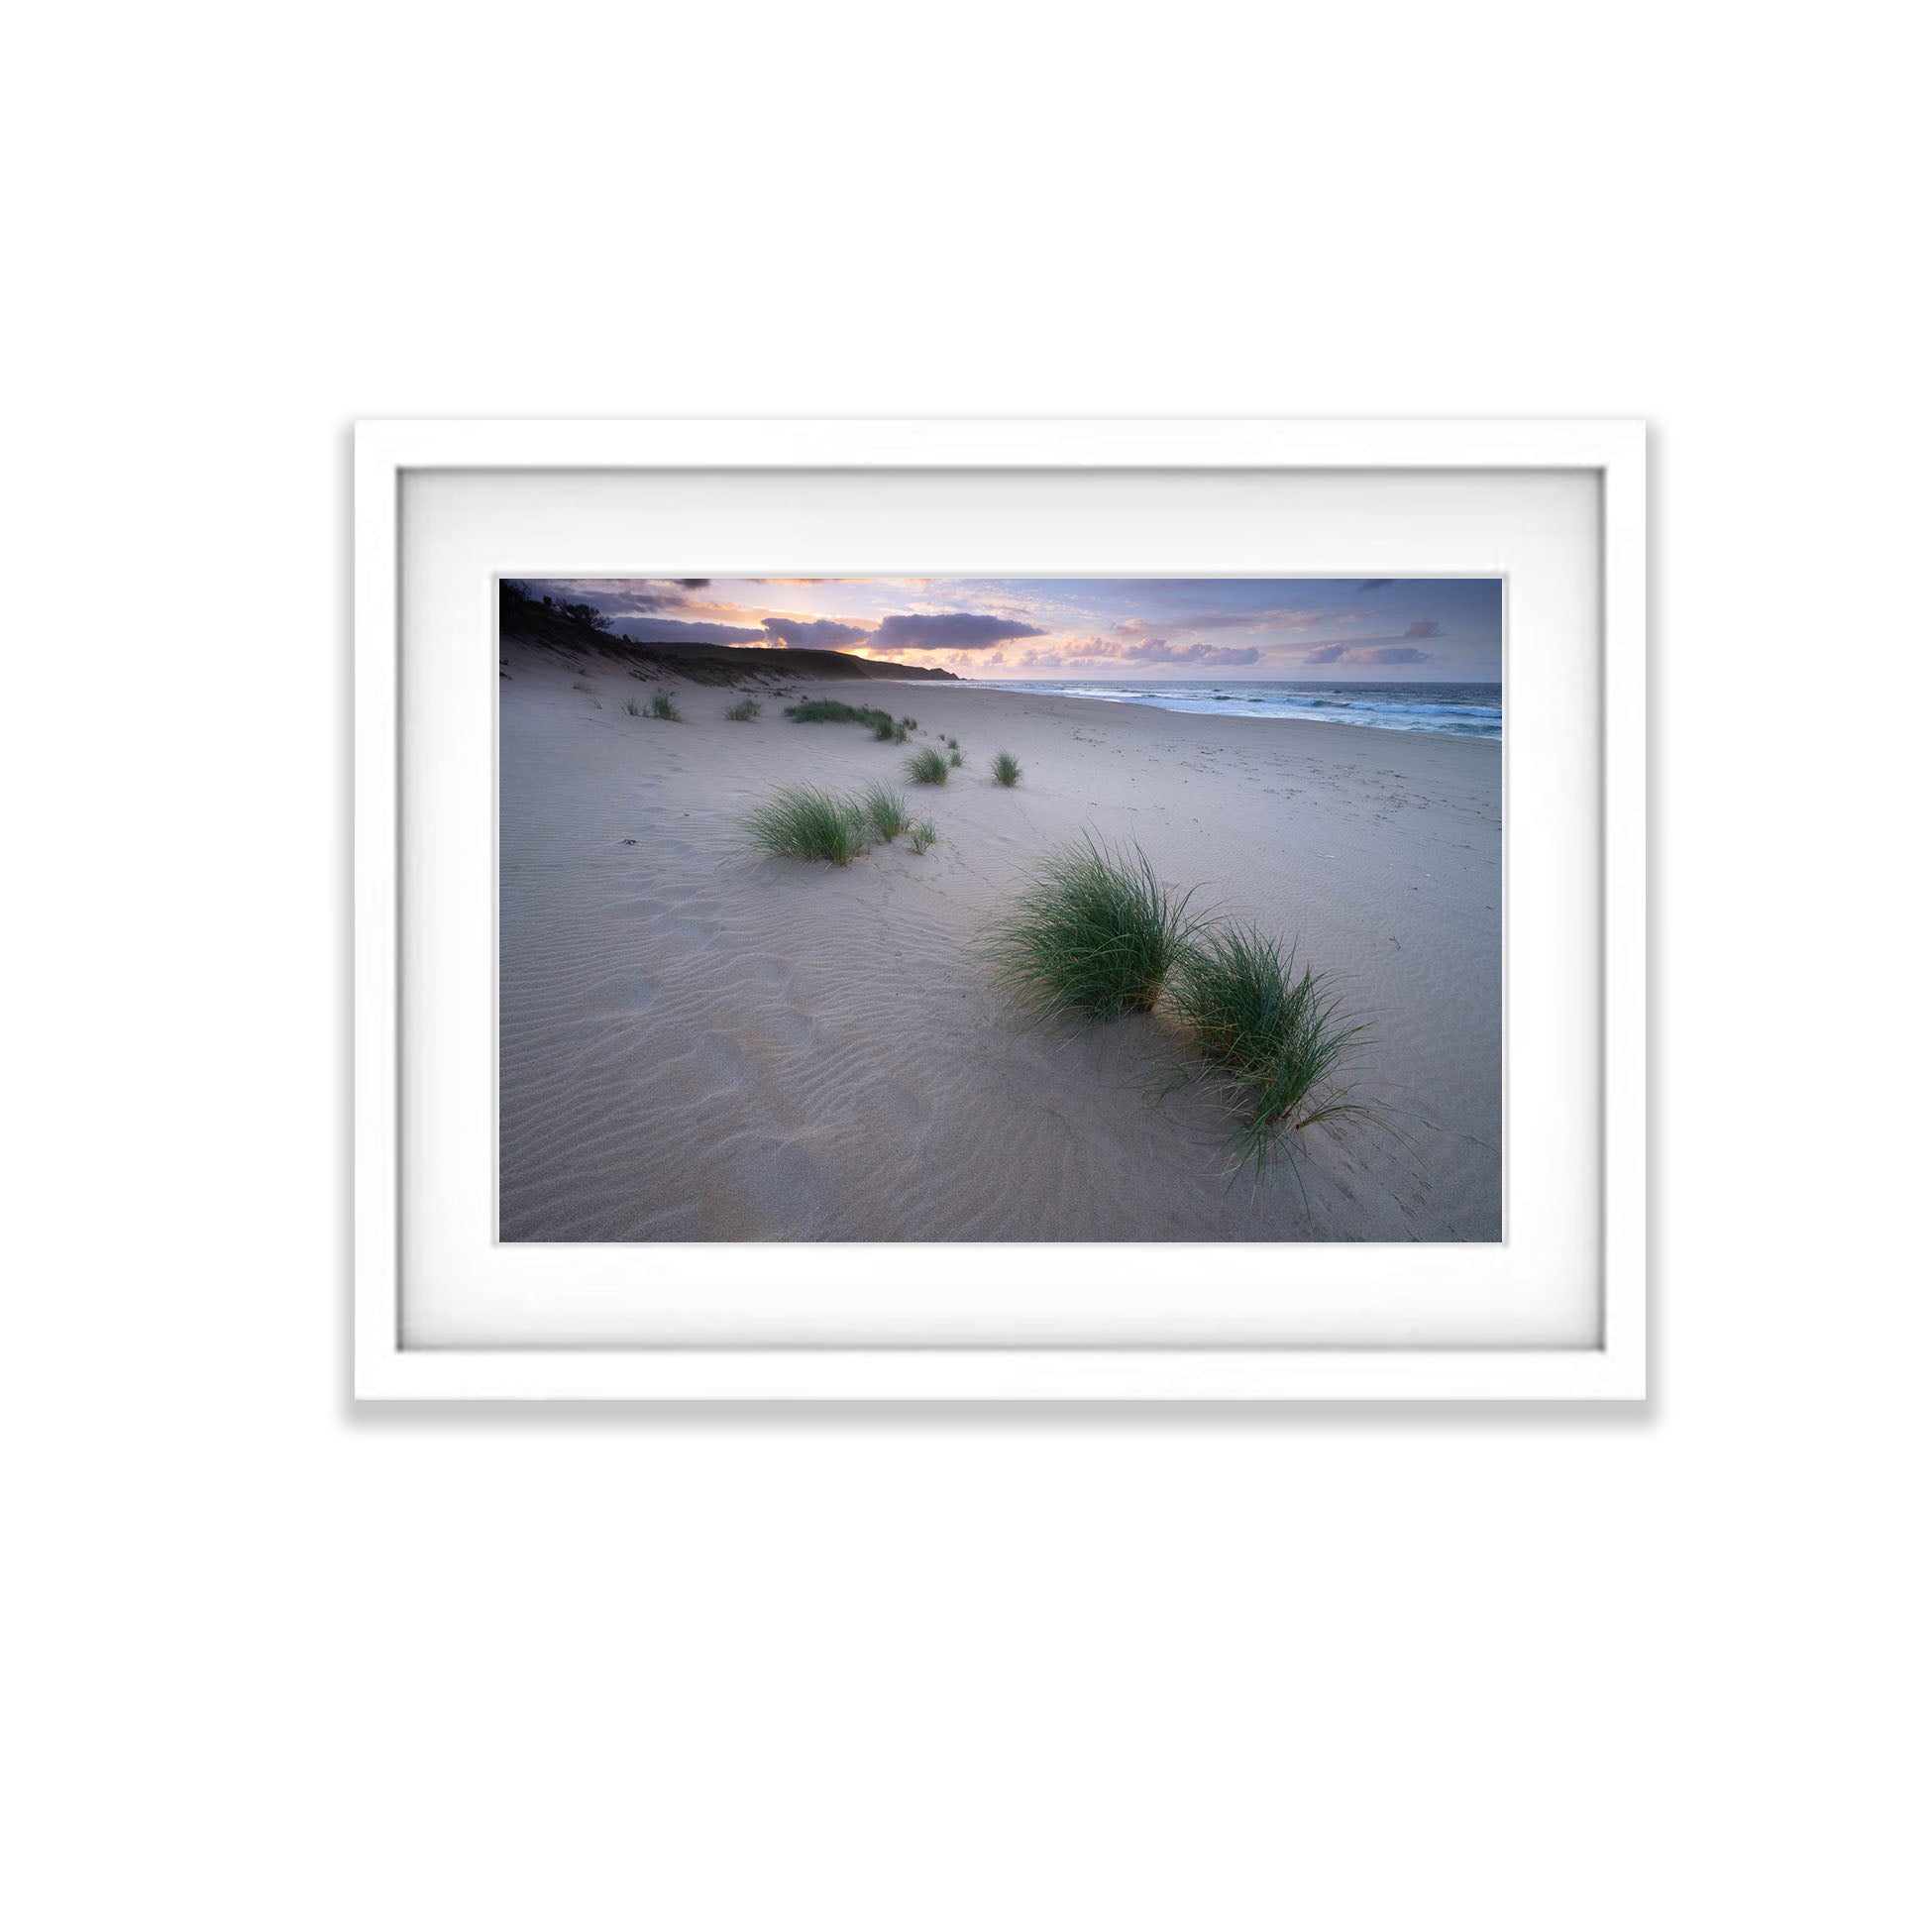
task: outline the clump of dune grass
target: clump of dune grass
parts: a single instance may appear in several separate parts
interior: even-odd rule
[[[935,747],[921,747],[906,760],[903,769],[906,777],[912,783],[928,785],[942,785],[947,782],[948,764]]]
[[[927,849],[939,837],[936,828],[931,819],[925,819],[910,827],[910,841],[914,854],[922,856]]]
[[[786,717],[800,723],[854,722],[864,724],[881,740],[892,737],[893,721],[890,715],[877,707],[856,707],[840,700],[819,698],[804,700],[786,707]]]
[[[865,812],[850,801],[814,788],[785,788],[750,813],[745,825],[753,846],[769,856],[824,861],[846,867],[870,847]]]
[[[1198,1068],[1177,1068],[1169,1088],[1205,1077],[1219,1089],[1235,1111],[1240,1124],[1229,1143],[1236,1174],[1251,1161],[1258,1177],[1271,1156],[1282,1152],[1295,1167],[1294,1135],[1307,1127],[1340,1117],[1373,1115],[1377,1110],[1352,1100],[1342,1078],[1364,1039],[1365,1025],[1345,1011],[1330,976],[1297,965],[1296,952],[1245,923],[1232,921],[1210,927],[1185,946],[1168,983],[1168,1001],[1173,1014],[1189,1029],[1203,1057]]]
[[[947,755],[946,764],[949,769],[958,769],[964,766],[963,754],[955,749]]]
[[[958,751],[959,747],[957,738],[952,736],[946,736],[943,741],[950,750]]]
[[[918,728],[916,719],[907,714],[900,721],[910,730],[914,730]]]
[[[893,726],[892,737],[894,742],[902,744],[909,742],[909,729],[903,719]]]
[[[871,719],[871,729],[873,737],[879,741],[891,741],[898,727],[892,717],[881,714]]]
[[[911,828],[910,810],[903,795],[882,784],[874,784],[863,794],[859,805],[872,835],[882,842],[889,842]]]
[[[724,715],[728,721],[753,721],[760,715],[761,706],[757,699],[747,698],[729,707]]]
[[[998,981],[1014,1006],[1042,1020],[1067,1015],[1094,1023],[1151,1010],[1194,929],[1186,911],[1190,894],[1175,895],[1161,883],[1137,844],[1116,853],[1090,835],[1049,855],[988,935]]]
[[[645,704],[631,698],[626,698],[621,706],[625,713],[633,716],[642,717],[650,715],[650,708]]]
[[[650,701],[650,713],[654,718],[671,721],[682,721],[682,716],[671,694],[662,690],[653,693]]]
[[[1010,752],[1003,750],[995,755],[991,765],[992,775],[1001,786],[1009,788],[1016,786],[1021,775],[1021,769],[1017,759]]]

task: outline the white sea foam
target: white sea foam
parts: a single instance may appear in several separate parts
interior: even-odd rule
[[[1331,723],[1499,740],[1502,734],[1502,687],[1496,684],[1449,683],[1180,682],[1075,681],[1056,682],[988,680],[1000,688],[1152,705],[1177,711],[1270,718],[1295,717]]]

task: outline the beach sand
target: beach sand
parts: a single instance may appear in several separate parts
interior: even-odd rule
[[[584,670],[518,650],[500,687],[500,1236],[507,1240],[1494,1240],[1501,1237],[1501,750],[1497,743],[1303,721],[1223,717],[951,683],[888,682],[787,687],[918,718],[917,745],[956,735],[968,762],[940,789],[902,784],[906,747],[878,743],[858,724],[793,724],[770,690],[754,724],[724,720],[741,692],[677,684],[682,725],[629,716],[619,707],[648,691],[614,663]],[[1229,1182],[1227,1114],[1203,1088],[1151,1105],[1148,1090],[1180,1044],[1156,1016],[1096,1028],[1027,1027],[1001,1009],[975,941],[1043,851],[1085,830],[1139,842],[1164,880],[1300,945],[1303,960],[1338,973],[1374,1033],[1353,1077],[1402,1136],[1356,1122],[1298,1135],[1300,1160]],[[744,814],[782,783],[854,791],[879,778],[898,784],[940,838],[921,858],[902,838],[843,869],[750,856]],[[997,749],[1016,753],[1025,776],[1009,792],[988,776]]]

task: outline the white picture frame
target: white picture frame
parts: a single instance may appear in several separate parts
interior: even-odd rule
[[[358,424],[355,455],[356,1059],[355,1396],[362,1401],[925,1402],[1643,1401],[1646,1390],[1646,504],[1644,425],[1635,421],[386,421]],[[1601,1071],[1598,1319],[1590,1345],[1458,1346],[1355,1345],[1049,1345],[924,1342],[884,1335],[878,1344],[556,1346],[534,1332],[525,1345],[411,1345],[405,1332],[401,970],[401,780],[408,749],[401,701],[404,480],[423,472],[601,474],[606,472],[737,474],[844,472],[1254,473],[1583,473],[1594,478],[1599,508],[1600,959],[1597,1034]],[[1379,1248],[1389,1267],[1404,1266],[1401,1248]]]

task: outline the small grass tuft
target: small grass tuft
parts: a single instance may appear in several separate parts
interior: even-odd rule
[[[725,714],[726,720],[746,722],[755,720],[761,714],[761,706],[757,699],[747,698],[729,707]]]
[[[625,713],[633,716],[642,717],[650,715],[650,709],[647,705],[632,698],[627,698],[623,701],[622,708]]]
[[[958,769],[963,767],[965,761],[962,753],[955,749],[947,755],[946,763],[949,769]]]
[[[812,788],[785,788],[754,809],[745,822],[753,847],[769,856],[824,861],[846,867],[868,849],[867,824],[862,810],[847,799]]]
[[[911,829],[910,811],[903,795],[882,784],[873,784],[862,796],[860,805],[871,834],[880,841],[889,843],[900,834]]]
[[[952,736],[946,736],[943,741],[949,750],[959,750],[958,740]]]
[[[988,936],[999,982],[1014,1006],[1041,1020],[1067,1015],[1094,1023],[1151,1010],[1194,929],[1186,911],[1189,894],[1175,896],[1160,881],[1136,844],[1117,854],[1090,835],[1050,854]]]
[[[906,760],[902,769],[910,782],[926,785],[942,785],[947,782],[948,764],[935,747],[921,747]]]
[[[939,838],[936,828],[931,819],[925,819],[910,827],[910,838],[912,851],[917,855],[923,855],[927,848]]]
[[[671,721],[682,721],[682,716],[671,694],[661,689],[653,693],[650,701],[650,713],[654,718]]]
[[[1203,1056],[1199,1066],[1176,1069],[1169,1088],[1206,1077],[1226,1096],[1241,1123],[1229,1142],[1236,1174],[1251,1161],[1258,1177],[1271,1156],[1280,1151],[1295,1166],[1293,1134],[1317,1122],[1349,1116],[1374,1116],[1378,1110],[1350,1100],[1342,1077],[1363,1041],[1366,1027],[1343,1010],[1331,977],[1297,965],[1295,953],[1246,923],[1231,922],[1212,926],[1185,947],[1170,980],[1168,996],[1173,1013],[1190,1030]]]
[[[996,754],[991,766],[993,777],[1003,787],[1011,788],[1017,785],[1021,775],[1021,769],[1017,759],[1010,752],[1003,750]]]

